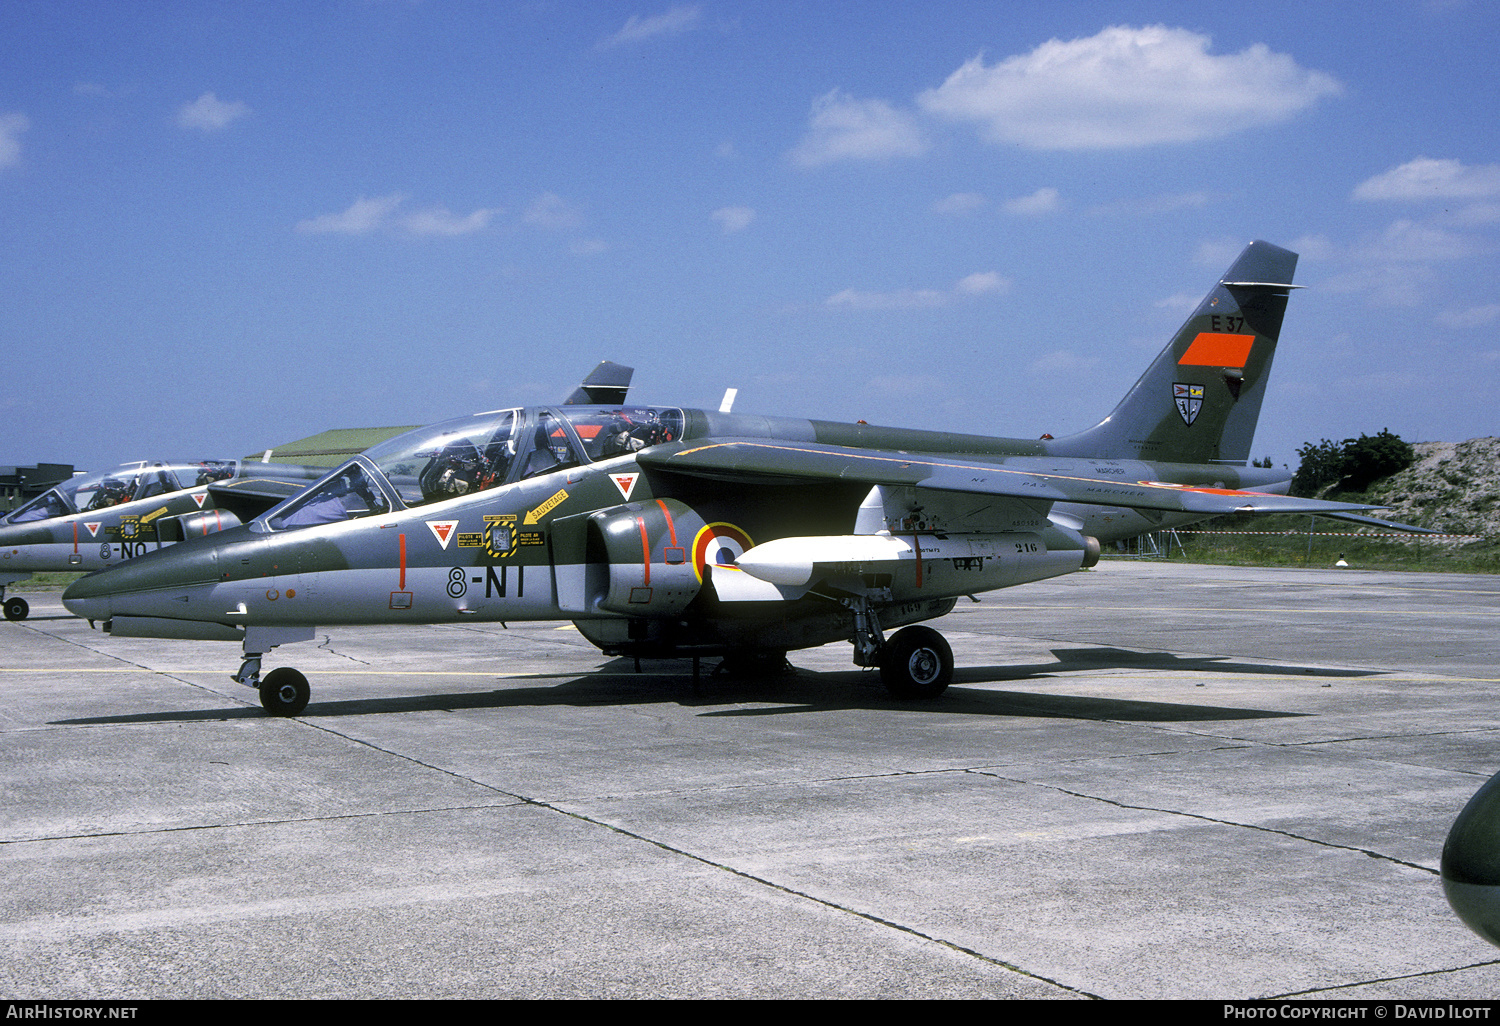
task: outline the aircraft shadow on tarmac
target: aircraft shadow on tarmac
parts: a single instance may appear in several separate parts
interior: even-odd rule
[[[793,670],[744,676],[705,674],[697,683],[674,662],[649,663],[637,674],[632,659],[613,659],[597,671],[578,676],[544,675],[505,678],[507,682],[558,681],[544,686],[508,686],[496,690],[316,701],[296,718],[313,718],[440,711],[567,706],[599,706],[673,702],[686,707],[705,706],[704,716],[756,716],[863,709],[904,710],[1003,717],[1176,722],[1191,722],[1296,717],[1306,713],[1130,699],[1004,691],[962,686],[1055,678],[1070,671],[1119,669],[1156,672],[1190,671],[1308,677],[1365,677],[1379,672],[1238,662],[1226,657],[1181,657],[1168,653],[1139,653],[1110,648],[1055,649],[1056,663],[966,668],[955,672],[955,683],[938,700],[902,701],[889,697],[875,672],[858,670],[823,672]],[[54,721],[54,725],[204,721],[265,717],[258,705],[233,708],[141,713]],[[775,703],[769,708],[724,708],[743,703]]]
[[[1180,656],[1167,652],[1139,652],[1110,647],[1052,649],[1057,663],[1007,665],[1001,666],[956,668],[953,681],[979,683],[1053,676],[1060,672],[1115,669],[1160,672],[1202,671],[1234,675],[1244,674],[1281,676],[1345,678],[1374,676],[1383,671],[1343,668],[1245,662],[1224,656]]]

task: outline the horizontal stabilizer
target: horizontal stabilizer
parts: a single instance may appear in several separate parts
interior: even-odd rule
[[[1419,535],[1435,535],[1443,533],[1437,530],[1350,513],[1342,512],[1321,512],[1317,515],[1326,516],[1340,521],[1383,530],[1390,530]]]

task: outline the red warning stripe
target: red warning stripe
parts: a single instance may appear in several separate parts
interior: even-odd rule
[[[669,509],[663,500],[658,499],[657,501],[663,512],[670,534],[672,547],[677,547],[678,543],[675,529],[675,525]]]
[[[1198,333],[1178,362],[1180,366],[1208,366],[1230,368],[1243,368],[1248,358],[1255,336],[1249,335],[1214,333]]]
[[[643,550],[644,579],[643,584],[649,586],[651,574],[650,546],[647,529],[643,517],[636,517],[641,537]]]

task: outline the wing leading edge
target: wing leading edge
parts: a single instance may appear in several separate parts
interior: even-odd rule
[[[1344,503],[1225,488],[1213,488],[1150,480],[1132,481],[1104,479],[1086,474],[1090,461],[1079,461],[1079,474],[1060,472],[1057,458],[1008,457],[1002,465],[943,455],[864,450],[811,442],[774,442],[757,439],[726,439],[672,451],[642,453],[638,462],[647,467],[719,480],[769,481],[833,481],[920,487],[936,491],[1008,497],[1043,504],[1066,502],[1208,516],[1235,513],[1309,513],[1415,533],[1434,533],[1425,529],[1358,515],[1382,506]]]

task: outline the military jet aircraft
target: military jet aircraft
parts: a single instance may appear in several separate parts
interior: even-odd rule
[[[144,461],[126,464],[103,473],[80,475],[62,482],[5,516],[0,516],[0,598],[5,618],[18,621],[29,615],[28,603],[17,595],[5,600],[5,588],[38,572],[95,571],[188,538],[237,526],[305,488],[326,473],[326,468],[229,460],[205,460],[192,462]]]
[[[1245,466],[1289,294],[1297,254],[1258,241],[1249,245],[1110,415],[1088,430],[1060,439],[1022,440],[625,403],[623,387],[563,407],[501,410],[413,431],[368,450],[298,496],[242,527],[78,580],[63,595],[65,606],[119,636],[232,640],[243,646],[237,681],[257,688],[266,711],[297,715],[311,693],[304,675],[285,666],[260,677],[261,657],[277,645],[312,639],[317,625],[568,619],[607,655],[784,659],[786,651],[849,639],[856,665],[876,667],[897,697],[935,697],[954,671],[951,649],[938,632],[920,623],[948,613],[960,597],[1071,573],[1095,565],[1102,544],[1228,512],[1309,512],[1379,524],[1356,513],[1373,507],[1285,497],[1285,472]]]
[[[1441,855],[1440,869],[1445,894],[1451,906],[1465,924],[1490,943],[1500,947],[1500,773],[1489,779],[1471,798],[1452,824]]]
[[[240,526],[320,479],[328,472],[328,467],[263,461],[206,460],[180,463],[136,461],[101,474],[74,476],[0,519],[0,599],[6,619],[19,620],[29,615],[29,605],[20,597],[5,598],[5,588],[38,572],[97,571],[171,544]],[[568,398],[566,404],[622,402],[634,370],[603,360]]]

